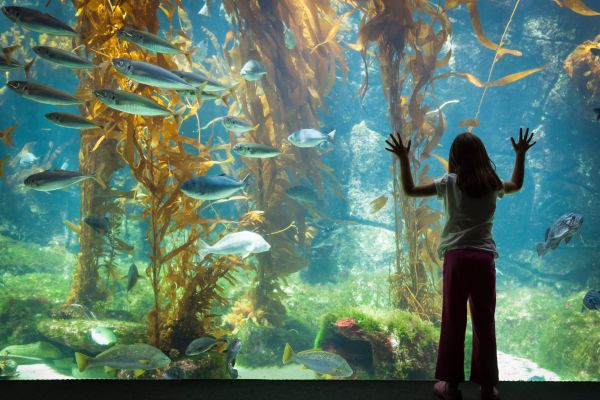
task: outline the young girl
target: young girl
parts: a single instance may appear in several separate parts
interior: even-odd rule
[[[431,183],[415,186],[411,175],[409,157],[411,141],[404,147],[400,136],[391,134],[387,150],[399,157],[402,186],[407,196],[426,197],[435,195],[444,201],[444,208],[447,219],[438,251],[439,256],[444,258],[443,267],[443,306],[440,339],[435,378],[439,380],[434,386],[434,394],[446,400],[463,400],[457,385],[464,380],[464,343],[467,315],[467,299],[470,307],[473,330],[473,344],[470,381],[481,384],[481,400],[499,399],[495,328],[495,266],[494,259],[498,257],[494,240],[491,233],[497,197],[519,191],[523,185],[525,153],[537,142],[531,143],[533,135],[527,127],[525,134],[520,130],[518,142],[511,138],[516,157],[512,179],[504,182],[500,180],[482,142],[478,136],[468,132],[458,135],[452,143],[449,158],[449,173]]]

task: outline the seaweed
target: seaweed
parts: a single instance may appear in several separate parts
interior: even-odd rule
[[[266,235],[271,246],[271,252],[258,255],[257,274],[247,302],[241,302],[232,311],[231,320],[240,322],[250,315],[266,324],[283,324],[286,312],[282,302],[284,295],[282,285],[284,277],[306,267],[308,262],[297,249],[310,247],[310,226],[303,207],[285,195],[285,189],[305,181],[312,185],[322,194],[326,187],[341,196],[337,182],[330,168],[321,161],[317,150],[296,148],[284,142],[287,135],[298,129],[319,126],[318,109],[326,109],[324,97],[334,85],[338,63],[345,75],[347,71],[342,48],[339,44],[328,40],[331,31],[336,29],[336,12],[328,1],[224,0],[223,5],[238,30],[228,32],[223,49],[224,56],[232,70],[239,71],[248,59],[263,60],[268,72],[260,83],[246,82],[240,77],[236,92],[239,102],[231,107],[230,114],[241,114],[256,130],[247,134],[244,139],[281,148],[283,153],[280,157],[266,160],[242,160],[256,181],[249,193],[253,208],[264,212],[264,221],[246,224]],[[282,21],[294,32],[298,42],[294,50],[285,47]],[[239,45],[229,48],[230,41]]]

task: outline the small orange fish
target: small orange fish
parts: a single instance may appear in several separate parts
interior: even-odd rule
[[[13,125],[3,130],[0,130],[0,139],[6,146],[11,147],[14,143],[12,136],[13,131],[16,129],[17,125]]]
[[[372,214],[376,213],[380,210],[387,204],[388,198],[386,195],[382,195],[370,202],[371,210]]]

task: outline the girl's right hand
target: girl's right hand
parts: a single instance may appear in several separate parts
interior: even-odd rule
[[[517,154],[524,154],[532,147],[537,143],[537,141],[532,143],[531,142],[534,132],[532,131],[529,137],[529,128],[526,128],[525,135],[524,137],[522,128],[520,128],[519,139],[515,144],[515,140],[511,137],[511,141],[514,149]]]

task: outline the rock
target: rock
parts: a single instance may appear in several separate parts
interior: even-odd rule
[[[97,327],[105,327],[113,331],[117,338],[117,344],[129,344],[145,342],[146,338],[146,329],[144,325],[138,323],[115,320],[70,319],[66,320],[47,319],[41,321],[37,324],[37,328],[40,334],[50,340],[61,344],[75,351],[81,351],[91,353],[99,353],[108,347],[96,344],[92,339],[90,335],[91,329]]]
[[[28,273],[51,272],[62,272],[67,269],[72,262],[72,256],[68,255],[66,251],[62,251],[48,247],[44,247],[34,243],[30,243],[16,240],[0,235],[0,271],[7,272],[17,275]]]
[[[535,363],[527,359],[497,351],[499,370],[499,377],[501,381],[561,381],[560,377],[555,373],[545,369],[541,368]]]
[[[350,309],[332,312],[323,317],[320,331],[315,340],[315,347],[340,354],[350,365],[354,372],[353,379],[426,379],[434,374],[437,347],[438,333],[431,323],[422,320],[417,316],[408,312],[398,310],[381,317],[375,318],[355,309]]]
[[[204,357],[189,358],[185,358],[172,362],[168,367],[145,371],[143,374],[135,378],[134,371],[122,370],[118,372],[117,377],[121,379],[149,379],[153,380],[168,379],[229,379],[225,365],[225,359],[224,355],[216,352],[208,352]]]

